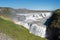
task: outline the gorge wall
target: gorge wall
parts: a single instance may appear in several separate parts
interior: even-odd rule
[[[48,39],[51,40],[60,40],[60,10],[57,11],[57,9],[49,19],[51,19],[48,25],[47,30],[48,31],[46,31],[48,35]]]

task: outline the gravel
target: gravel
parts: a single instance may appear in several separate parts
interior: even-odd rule
[[[12,40],[12,38],[11,38],[7,35],[3,33],[0,33],[0,40]]]

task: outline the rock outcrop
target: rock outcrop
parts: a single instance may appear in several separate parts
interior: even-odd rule
[[[51,40],[60,40],[60,10],[56,10],[50,19],[51,19],[48,25],[47,29],[48,39]]]

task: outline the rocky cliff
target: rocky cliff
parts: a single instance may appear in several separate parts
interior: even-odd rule
[[[60,40],[60,10],[57,10],[53,12],[53,15],[48,19],[51,19],[48,25],[47,29],[48,39],[51,40]]]

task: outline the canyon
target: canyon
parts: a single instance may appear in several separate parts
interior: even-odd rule
[[[31,33],[37,36],[39,36],[43,38],[47,37],[46,36],[46,30],[47,26],[44,24],[47,20],[48,19],[52,16],[53,12],[52,14],[52,11],[42,10],[34,10],[22,9],[16,9],[4,7],[5,8],[1,7],[0,8],[0,17],[1,15],[5,16],[5,15],[9,18],[10,18],[17,24],[24,26],[25,28],[29,30],[29,33]]]

